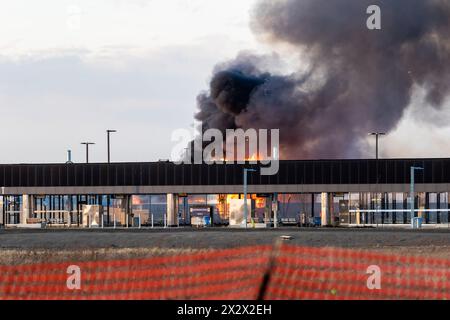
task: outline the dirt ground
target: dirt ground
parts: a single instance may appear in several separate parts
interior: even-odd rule
[[[425,230],[415,231],[411,230],[369,229],[304,229],[292,228],[273,230],[243,230],[221,229],[196,230],[190,229],[140,230],[0,230],[0,264],[7,265],[46,262],[100,260],[138,258],[170,254],[176,254],[235,247],[271,244],[282,236],[289,236],[293,238],[287,242],[293,245],[319,247],[337,247],[381,251],[386,253],[428,256],[450,259],[450,230]]]
[[[292,228],[273,230],[244,230],[222,229],[195,230],[191,229],[141,230],[0,230],[0,264],[5,265],[46,262],[119,259],[139,258],[170,254],[176,254],[245,246],[271,244],[282,236],[289,236],[293,238],[287,242],[294,245],[318,247],[339,247],[381,251],[386,253],[416,255],[437,257],[450,259],[450,230],[422,230],[418,231],[393,229],[306,229]]]

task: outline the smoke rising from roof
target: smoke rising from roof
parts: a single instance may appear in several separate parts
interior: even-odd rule
[[[274,46],[288,44],[292,54],[298,57],[306,67],[286,75],[270,73],[264,67],[265,57],[242,53],[234,60],[216,66],[208,91],[198,95],[198,111],[196,119],[202,121],[204,129],[215,128],[222,130],[235,128],[280,129],[281,157],[286,159],[337,158],[362,157],[362,144],[370,131],[381,131],[388,132],[396,128],[410,102],[414,87],[419,86],[426,91],[426,102],[439,110],[450,91],[450,1],[443,0],[259,0],[253,10],[251,26],[255,34]],[[382,30],[370,30],[366,27],[367,9],[372,3],[381,7]]]

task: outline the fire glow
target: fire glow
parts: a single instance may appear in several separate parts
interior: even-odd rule
[[[220,130],[216,129],[209,129],[204,131],[200,125],[200,134],[194,134],[192,138],[189,130],[180,129],[175,131],[172,135],[172,141],[180,142],[173,148],[172,155],[172,159],[176,159],[180,154],[184,154],[181,160],[174,160],[174,164],[201,164],[205,163],[209,165],[216,164],[234,164],[235,162],[239,164],[261,164],[260,171],[260,175],[274,175],[278,173],[279,167],[279,129],[273,129],[269,130],[265,129],[249,129],[245,131],[241,129],[232,130],[227,128],[225,138]]]
[[[283,160],[357,158],[366,156],[367,132],[376,131],[390,133],[404,117],[406,109],[414,102],[416,88],[422,89],[425,98],[418,113],[426,113],[425,108],[435,108],[434,112],[442,112],[444,104],[450,93],[450,5],[448,0],[376,0],[382,19],[382,30],[369,30],[366,24],[373,6],[373,0],[256,0],[251,17],[252,31],[269,46],[273,49],[274,54],[260,54],[241,52],[235,59],[219,63],[214,68],[208,89],[201,92],[197,98],[198,111],[194,118],[202,122],[205,128],[215,128],[225,133],[227,129],[244,128],[279,128],[282,133],[279,150],[283,152]],[[277,67],[285,62],[291,68],[285,73]],[[283,52],[285,47],[290,48],[285,60]],[[433,126],[439,125],[434,121]]]

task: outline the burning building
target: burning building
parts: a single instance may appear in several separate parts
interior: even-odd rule
[[[244,204],[244,189],[247,189],[248,226],[272,227],[286,223],[304,223],[310,225],[403,225],[411,223],[413,218],[422,218],[426,225],[437,226],[450,223],[450,159],[376,159],[370,160],[349,160],[281,161],[278,174],[271,176],[260,175],[260,165],[242,164],[189,165],[166,162],[144,163],[61,164],[0,165],[0,225],[11,227],[24,227],[43,223],[48,226],[87,227],[152,227],[192,225],[193,218],[208,216],[213,225],[220,226],[244,223],[243,216],[239,214]],[[416,172],[413,198],[410,189],[411,178],[410,171],[411,167],[422,167],[424,171]],[[257,171],[248,175],[247,188],[244,188],[243,171],[250,168]],[[85,213],[89,211],[89,216],[95,217],[95,226]]]
[[[288,74],[273,70],[273,57],[246,53],[239,54],[236,59],[219,64],[214,69],[209,88],[197,97],[198,111],[195,117],[202,122],[204,129],[215,128],[223,131],[234,128],[251,129],[280,129],[280,157],[286,159],[323,159],[356,158],[364,156],[364,145],[368,132],[390,132],[397,126],[411,102],[414,91],[419,88],[425,91],[427,107],[442,109],[450,88],[450,2],[446,0],[380,0],[375,3],[381,8],[382,30],[369,30],[366,25],[368,7],[374,3],[370,0],[258,0],[252,13],[251,26],[256,36],[275,48],[279,46],[288,47],[289,60],[297,60],[300,67],[291,70]]]

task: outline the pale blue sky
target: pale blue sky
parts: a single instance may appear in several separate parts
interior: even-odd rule
[[[169,158],[172,145],[170,140],[171,132],[178,128],[188,128],[193,121],[197,93],[208,88],[208,81],[215,64],[234,57],[241,50],[269,52],[268,46],[256,40],[249,27],[249,14],[255,0],[43,0],[38,1],[20,0],[0,0],[0,108],[1,112],[0,141],[2,148],[0,163],[21,162],[65,162],[67,148],[73,149],[74,161],[84,161],[84,149],[79,143],[86,140],[97,142],[91,152],[91,161],[106,161],[105,130],[109,128],[120,130],[113,137],[113,149],[112,156],[114,161],[150,161]],[[384,141],[384,152],[392,156],[450,156],[447,148],[450,131],[447,127],[437,129],[429,123],[406,117],[397,130]],[[441,120],[450,118],[448,112],[439,116]],[[415,144],[408,144],[414,138]]]
[[[106,157],[105,129],[110,128],[120,130],[113,138],[113,161],[147,161],[169,158],[171,146],[170,135],[174,129],[190,126],[196,106],[196,95],[207,87],[209,77],[215,64],[234,57],[240,49],[254,49],[257,45],[248,27],[249,11],[254,0],[74,0],[8,1],[0,0],[0,109],[2,113],[1,142],[4,146],[0,155],[0,162],[59,162],[65,160],[67,148],[73,149],[74,161],[84,161],[84,150],[78,143],[87,140],[97,142],[91,153],[91,161],[104,161]]]

